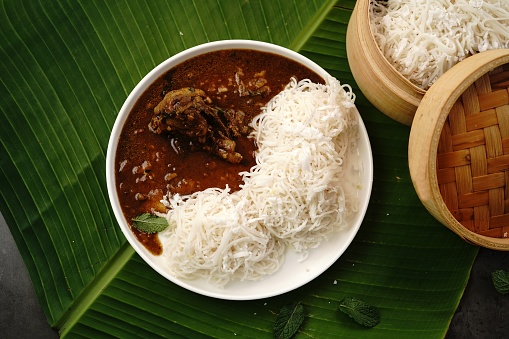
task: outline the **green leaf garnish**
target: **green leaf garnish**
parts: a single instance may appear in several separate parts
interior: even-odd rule
[[[273,331],[274,335],[274,338],[281,339],[288,339],[292,337],[297,331],[301,325],[304,319],[304,307],[299,301],[298,303],[289,305],[285,305],[280,311],[276,318]]]
[[[497,270],[493,272],[492,273],[492,278],[495,289],[501,294],[505,294],[504,295],[509,293],[509,272],[502,270]]]
[[[376,326],[380,321],[380,316],[378,310],[374,307],[359,299],[352,297],[346,297],[341,300],[339,307],[340,310],[348,315],[352,318],[359,324],[370,328]]]
[[[166,229],[169,225],[166,219],[162,217],[152,214],[148,213],[144,213],[139,215],[132,219],[132,225],[139,230],[146,233],[155,233],[160,232]]]

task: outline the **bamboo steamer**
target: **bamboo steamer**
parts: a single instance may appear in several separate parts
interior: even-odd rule
[[[483,52],[472,56],[454,66],[437,80],[425,94],[417,110],[411,127],[408,158],[411,177],[418,196],[428,210],[436,219],[466,240],[474,244],[497,250],[509,250],[509,48]]]
[[[426,91],[416,86],[398,72],[395,67],[390,64],[381,51],[372,33],[369,15],[370,0],[358,0],[355,6],[347,28],[346,43],[347,55],[351,71],[357,84],[364,95],[376,108],[394,120],[407,125],[411,125],[414,115],[419,104]]]

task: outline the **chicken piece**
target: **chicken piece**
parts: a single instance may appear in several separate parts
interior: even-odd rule
[[[161,102],[154,109],[155,114],[149,125],[150,130],[160,135],[164,131],[174,131],[192,138],[203,139],[206,135],[209,127],[206,119],[202,112],[212,109],[207,105],[206,100],[210,103],[210,99],[206,97],[205,93],[201,90],[197,90],[192,88],[183,88],[181,89],[172,91],[167,93]]]
[[[234,137],[238,137],[242,135],[247,135],[250,131],[244,112],[240,111],[236,111],[232,109],[224,111],[224,116],[228,123],[227,124],[229,130],[230,130]]]
[[[223,159],[231,163],[239,163],[242,159],[242,155],[235,151],[236,144],[235,141],[225,138],[219,138],[211,145],[206,145],[202,148],[207,151],[217,155]]]
[[[249,130],[244,112],[231,109],[224,111],[217,107],[211,105],[211,101],[203,90],[191,88],[182,88],[167,93],[163,99],[154,109],[154,115],[149,124],[149,129],[155,133],[160,134],[164,132],[179,134],[197,141],[205,151],[212,153],[231,163],[239,163],[242,159],[242,155],[235,150],[236,144],[233,138],[248,134]]]

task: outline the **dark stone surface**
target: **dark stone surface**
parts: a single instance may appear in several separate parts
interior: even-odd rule
[[[478,255],[474,263],[468,284],[462,299],[451,322],[446,339],[467,338],[509,338],[509,295],[502,295],[495,290],[492,281],[491,273],[496,270],[501,269],[509,272],[509,252],[504,252],[491,250],[484,248],[480,248]]]
[[[51,329],[45,316],[37,300],[34,289],[18,249],[4,219],[0,213],[0,337],[8,339],[14,338],[19,339],[38,338],[45,339],[58,338],[57,332]]]
[[[491,272],[498,269],[509,271],[509,252],[494,251],[481,248],[472,269],[471,275],[463,297],[453,318],[446,339],[469,338],[509,338],[509,295],[501,295],[494,289],[491,278]],[[50,327],[37,301],[34,290],[27,272],[13,238],[2,216],[0,215],[0,331],[2,338],[40,338],[45,339],[57,338],[58,334]]]

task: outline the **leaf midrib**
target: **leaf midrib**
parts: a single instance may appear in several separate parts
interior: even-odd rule
[[[70,305],[68,309],[57,322],[55,326],[58,330],[61,337],[65,337],[65,336],[79,320],[84,313],[88,310],[93,303],[102,293],[132,257],[135,252],[132,246],[127,242],[125,242],[95,278],[83,291],[77,299]]]

